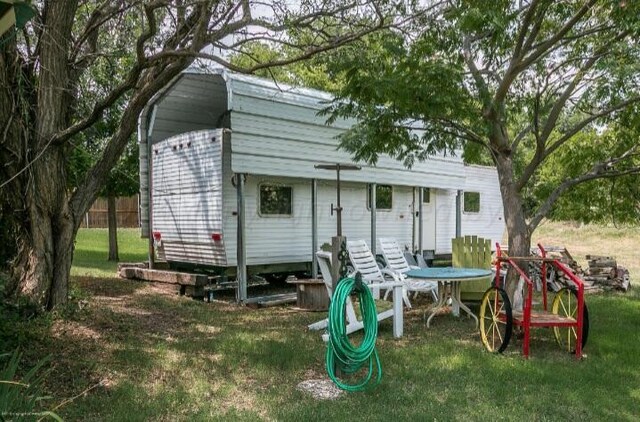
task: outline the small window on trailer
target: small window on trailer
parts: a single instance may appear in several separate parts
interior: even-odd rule
[[[430,188],[422,188],[423,193],[422,202],[426,204],[430,203]]]
[[[292,216],[292,200],[293,188],[290,186],[275,184],[264,183],[259,185],[259,204],[258,213],[261,217],[268,216]]]
[[[465,213],[479,213],[480,209],[480,192],[464,192],[463,197],[463,203],[464,201],[463,209]]]
[[[393,189],[391,185],[376,185],[376,211],[389,211],[392,209],[393,201]],[[367,207],[370,211],[371,207],[371,189],[373,185],[369,185],[367,191]]]

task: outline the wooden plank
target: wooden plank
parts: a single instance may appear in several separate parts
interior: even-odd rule
[[[271,300],[259,302],[257,303],[259,307],[263,308],[265,307],[269,307],[278,306],[286,304],[294,303],[297,301],[296,300],[295,296],[290,296],[275,300]],[[296,294],[291,294],[294,295]]]
[[[615,260],[615,258],[614,257],[606,256],[594,255],[588,254],[590,255],[586,255],[586,259],[589,260]]]
[[[124,267],[119,272],[119,276],[122,278],[165,283],[172,284],[176,284],[192,286],[203,286],[208,284],[208,277],[205,275],[162,270],[152,270],[144,268]]]
[[[148,262],[144,262],[130,263],[122,262],[117,264],[117,271],[119,272],[124,268],[148,268]]]
[[[267,307],[280,305],[290,303],[296,303],[296,293],[284,293],[286,294],[281,294],[261,296],[257,297],[248,298],[245,303],[251,307]]]
[[[613,267],[617,266],[617,263],[615,259],[603,259],[599,260],[590,260],[588,263],[589,267]]]
[[[462,243],[461,245],[462,238],[453,238],[452,241],[452,266],[455,267],[463,267],[462,262]]]
[[[572,318],[554,314],[546,311],[531,311],[531,324],[534,325],[542,324],[545,325],[563,324],[576,323],[576,319]],[[514,311],[513,313],[513,317],[518,320],[523,320],[524,316],[522,312]]]

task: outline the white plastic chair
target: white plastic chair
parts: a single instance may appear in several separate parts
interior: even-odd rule
[[[379,241],[381,251],[387,266],[391,270],[397,273],[406,283],[407,290],[414,293],[414,297],[421,292],[431,293],[435,302],[437,302],[437,296],[438,286],[437,282],[431,281],[413,279],[406,276],[405,274],[412,269],[418,269],[421,267],[409,265],[400,246],[396,240],[392,238],[380,238]]]
[[[356,271],[360,272],[364,280],[370,283],[375,287],[381,287],[375,285],[386,282],[388,278],[397,282],[403,282],[402,277],[396,272],[386,268],[380,269],[375,258],[364,240],[357,240],[355,241],[347,241],[347,249],[351,263]],[[407,296],[406,282],[403,291],[403,300],[407,308],[411,309],[411,304]],[[388,296],[390,290],[387,290],[384,297]]]
[[[397,338],[402,337],[403,331],[403,314],[401,296],[402,298],[403,284],[399,282],[384,283],[384,287],[388,288],[394,292],[393,303],[393,308],[379,313],[376,320],[381,321],[389,317],[393,317],[393,335]],[[332,296],[333,281],[331,273],[331,253],[322,251],[317,251],[316,255],[319,267],[330,299]],[[349,334],[363,328],[363,322],[357,319],[353,303],[348,297],[345,308],[347,320],[346,334]],[[326,328],[328,324],[327,318],[307,326],[311,330],[320,330]],[[325,334],[322,339],[327,341],[329,337]],[[374,286],[369,285],[370,288]]]

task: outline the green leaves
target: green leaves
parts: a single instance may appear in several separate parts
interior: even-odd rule
[[[0,420],[29,420],[39,418],[43,419],[47,417],[58,421],[62,421],[61,417],[50,411],[40,411],[39,402],[44,399],[40,391],[42,382],[49,371],[43,371],[43,366],[47,363],[48,359],[43,359],[30,369],[26,373],[22,378],[18,379],[17,374],[21,356],[16,350],[10,355],[0,355],[0,362],[4,363],[0,371]]]
[[[627,11],[639,12],[637,2],[559,2],[544,0],[524,2],[464,0],[454,2],[424,18],[425,24],[408,32],[390,30],[373,35],[342,51],[330,68],[345,75],[345,82],[333,104],[325,110],[331,119],[355,118],[359,123],[341,138],[341,146],[358,158],[374,163],[379,154],[388,154],[410,165],[416,160],[463,145],[465,162],[491,164],[498,154],[513,164],[497,171],[513,172],[508,179],[524,178],[523,186],[513,190],[522,196],[523,212],[531,214],[564,182],[590,172],[598,161],[613,159],[629,149],[630,144],[619,136],[621,128],[632,125],[622,117],[640,96],[640,46],[634,37],[640,27],[640,12],[627,17]],[[640,162],[627,159],[615,163],[619,170],[623,165],[640,167]]]

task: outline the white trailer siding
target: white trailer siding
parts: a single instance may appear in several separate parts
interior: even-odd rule
[[[248,175],[245,187],[245,202],[247,265],[256,265],[301,262],[309,262],[312,256],[311,233],[312,228],[311,199],[311,180],[255,175]],[[410,247],[412,239],[412,189],[405,187],[395,187],[393,194],[393,209],[388,211],[379,210],[377,214],[378,237],[396,237],[401,244]],[[348,182],[342,184],[343,234],[349,238],[364,239],[369,243],[371,238],[370,211],[366,206],[367,184]],[[293,188],[293,215],[289,217],[259,215],[259,186],[263,183],[285,185]],[[331,237],[336,235],[336,214],[331,215],[330,206],[336,202],[336,183],[327,181],[318,181],[318,238],[319,246],[325,243],[331,243]],[[238,202],[226,201],[224,207],[224,233],[235,233],[238,221],[232,216]],[[227,237],[225,242],[229,266],[236,265],[236,239]],[[235,195],[235,189],[230,183],[226,186],[224,195]]]
[[[143,236],[148,236],[148,146],[180,133],[207,128],[224,127],[233,129],[231,168],[232,172],[287,177],[332,180],[336,177],[332,172],[314,169],[314,163],[351,162],[351,154],[338,149],[337,136],[354,122],[339,121],[330,127],[325,124],[326,118],[317,114],[332,97],[319,91],[282,86],[266,80],[214,70],[204,74],[200,69],[190,69],[159,94],[141,114],[139,126],[141,205],[141,221]],[[342,180],[408,186],[426,186],[460,190],[464,185],[464,167],[460,158],[439,155],[417,164],[410,170],[394,159],[382,155],[376,166],[364,165],[362,171],[345,173]]]
[[[159,258],[168,261],[221,266],[227,266],[223,232],[222,217],[222,129],[189,133],[172,137],[153,145],[152,154],[153,184],[152,188],[153,206],[152,231],[162,236],[158,251]],[[222,236],[221,240],[213,239],[214,233]]]
[[[325,125],[326,117],[318,116],[318,112],[325,107],[331,98],[328,94],[313,90],[289,88],[282,90],[275,83],[233,74],[229,80],[231,95],[231,126],[233,130],[232,155],[232,171],[236,173],[249,173],[266,175],[333,180],[336,174],[313,168],[318,163],[352,162],[351,154],[338,148],[337,136],[354,123],[349,121],[338,121],[331,126]],[[382,155],[375,166],[364,165],[361,171],[343,173],[343,180],[366,183],[373,181],[382,184],[413,186],[417,185],[459,189],[464,187],[464,166],[460,157],[444,156],[440,155],[415,165],[412,169],[407,169],[402,162]]]
[[[139,125],[141,184],[141,211],[143,235],[147,235],[148,163],[150,157],[154,175],[161,164],[154,152],[164,141],[182,133],[200,129],[228,128],[220,149],[192,157],[184,152],[174,164],[175,176],[160,172],[153,182],[154,214],[153,231],[162,231],[163,245],[159,258],[182,262],[229,267],[237,265],[237,193],[231,179],[245,173],[246,264],[250,266],[311,261],[313,256],[311,241],[311,179],[318,179],[318,246],[328,242],[336,232],[336,215],[330,216],[330,205],[336,201],[335,171],[314,169],[314,165],[321,163],[352,162],[351,154],[338,149],[337,136],[355,122],[342,120],[329,127],[318,113],[331,99],[330,95],[318,91],[277,85],[271,81],[219,71],[204,73],[197,69],[190,69],[178,78],[150,103],[141,116]],[[377,211],[377,237],[393,237],[408,248],[417,247],[418,237],[414,221],[414,187],[431,187],[431,202],[424,207],[423,248],[448,254],[456,229],[456,191],[461,190],[481,192],[480,213],[462,215],[462,234],[478,234],[498,241],[504,229],[500,196],[495,169],[464,165],[460,156],[437,155],[408,169],[402,163],[382,155],[376,166],[362,164],[362,170],[342,172],[343,233],[349,238],[371,240],[371,215],[366,203],[368,183],[393,185],[393,209]],[[259,216],[259,187],[261,183],[280,183],[293,188],[293,216]],[[211,238],[211,233],[222,233],[222,240],[216,243]],[[194,185],[199,189],[185,196]],[[165,153],[163,157],[171,157],[172,149]]]
[[[182,133],[221,127],[227,127],[219,123],[224,119],[227,108],[227,89],[225,80],[220,76],[192,74],[186,73],[174,83],[170,85],[157,96],[153,106],[147,107],[140,117],[138,127],[140,174],[140,213],[142,233],[143,237],[148,237],[149,233],[148,208],[148,153],[149,143],[153,144]]]
[[[466,175],[465,192],[476,192],[480,193],[480,211],[477,213],[468,213],[463,211],[462,216],[462,235],[476,235],[487,239],[491,239],[492,249],[495,248],[495,243],[502,241],[505,229],[503,214],[503,208],[497,173],[495,168],[480,166],[466,166],[465,171]]]
[[[449,190],[435,189],[436,207],[436,231],[435,252],[441,254],[451,253],[451,239],[455,237],[456,233],[456,196],[457,192],[454,190]]]

